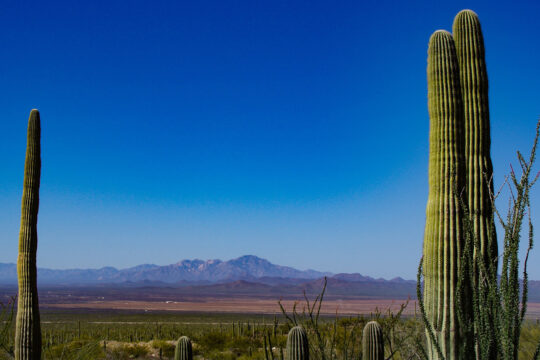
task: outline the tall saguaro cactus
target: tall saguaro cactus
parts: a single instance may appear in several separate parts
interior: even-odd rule
[[[40,148],[40,116],[38,110],[33,109],[30,114],[28,124],[27,145],[22,202],[22,211],[19,241],[19,252],[17,265],[18,277],[18,303],[16,321],[15,346],[15,360],[37,360],[41,358],[41,335],[37,283],[36,253],[37,249],[37,222],[39,202],[39,192],[41,167]]]
[[[428,335],[428,351],[431,359],[439,359],[439,350],[446,359],[456,359],[461,351],[463,341],[460,337],[458,305],[458,277],[461,253],[464,249],[463,214],[460,197],[465,188],[464,150],[462,137],[464,132],[462,99],[459,78],[459,70],[454,41],[451,34],[443,30],[438,30],[431,36],[429,44],[427,73],[428,83],[428,107],[430,118],[429,189],[424,240],[424,303],[426,314],[435,335],[435,343]]]
[[[473,276],[476,301],[473,303],[482,308],[482,313],[489,316],[478,316],[480,309],[475,310],[475,324],[477,333],[490,335],[479,337],[479,345],[477,349],[481,358],[492,359],[496,358],[495,328],[493,311],[498,307],[492,302],[497,299],[489,296],[485,287],[485,282],[481,280],[487,277],[492,284],[497,281],[498,248],[493,216],[492,196],[493,190],[493,170],[490,153],[490,124],[488,94],[488,83],[483,36],[481,26],[477,14],[470,10],[461,10],[454,19],[453,30],[460,70],[460,79],[464,111],[465,135],[465,154],[467,178],[467,202],[471,223],[471,234],[476,244],[473,254]]]
[[[309,346],[307,334],[303,327],[297,326],[291,329],[288,334],[287,343],[287,360],[309,360]]]
[[[454,21],[453,30],[460,70],[460,79],[464,110],[465,132],[465,152],[467,179],[468,206],[472,221],[475,235],[480,245],[481,253],[488,271],[490,270],[491,276],[496,276],[498,252],[496,235],[493,223],[493,210],[491,196],[493,185],[491,179],[493,175],[493,170],[490,153],[490,124],[488,94],[488,83],[483,36],[478,16],[472,10],[464,10],[459,12]]]
[[[182,336],[178,341],[175,350],[174,360],[192,360],[193,358],[192,344],[190,339],[186,336]]]
[[[365,326],[363,330],[362,339],[362,354],[363,352],[362,360],[384,360],[384,343],[382,329],[378,322],[374,321],[369,321]]]

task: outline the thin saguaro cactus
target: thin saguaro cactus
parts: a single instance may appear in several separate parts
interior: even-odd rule
[[[16,360],[37,360],[41,358],[41,349],[42,345],[37,284],[37,268],[36,264],[37,242],[37,224],[39,201],[39,195],[41,164],[40,149],[40,116],[38,110],[34,109],[30,114],[28,123],[27,144],[22,203],[22,211],[19,241],[19,252],[17,264],[18,278],[18,303],[16,321],[15,344],[14,351]]]

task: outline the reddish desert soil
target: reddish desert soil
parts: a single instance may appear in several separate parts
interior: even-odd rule
[[[273,300],[257,299],[227,299],[210,298],[200,301],[164,302],[132,301],[115,300],[111,301],[95,301],[72,303],[67,303],[47,304],[46,307],[52,308],[75,309],[96,309],[131,310],[199,312],[244,313],[279,313],[280,311],[277,301]],[[400,306],[405,301],[399,300],[329,300],[324,302],[320,313],[327,314],[336,314],[345,315],[368,314],[375,311],[377,307],[383,312],[390,308],[394,311],[399,310]],[[283,300],[282,302],[285,308],[289,311],[293,308],[294,300]],[[414,314],[415,310],[415,301],[411,301],[404,313]],[[296,309],[301,313],[303,304],[300,300]]]
[[[275,300],[241,298],[231,299],[208,298],[200,301],[163,302],[112,300],[114,301],[94,301],[71,303],[46,304],[45,307],[67,309],[131,310],[164,311],[222,313],[245,313],[272,314],[281,312]],[[400,307],[405,301],[401,300],[328,300],[323,302],[321,313],[329,315],[333,314],[346,315],[368,314],[376,311],[377,307],[383,313],[390,309],[394,312],[398,311]],[[527,318],[540,318],[540,303],[528,303]],[[405,315],[414,315],[418,311],[416,301],[411,300],[404,312]],[[287,310],[291,310],[295,301],[291,300],[282,300],[283,304]],[[301,312],[304,302],[298,301],[297,311]]]

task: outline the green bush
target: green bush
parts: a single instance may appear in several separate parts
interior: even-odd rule
[[[150,351],[146,345],[138,344],[124,344],[126,345],[121,345],[113,348],[111,352],[112,358],[116,360],[121,360],[132,359],[143,358],[148,355],[149,355]]]
[[[77,341],[73,341],[66,344],[57,345],[44,349],[44,359],[59,360],[90,360],[105,359],[105,354],[99,343],[94,341],[89,342],[87,341]]]
[[[14,304],[15,304],[16,297],[12,297],[7,303],[0,302],[0,360],[7,359],[11,359],[14,355],[13,339],[12,332],[14,323],[13,322],[15,310]]]
[[[207,350],[217,350],[221,351],[225,349],[229,336],[215,331],[211,331],[201,336],[196,343],[199,344],[202,349]]]
[[[215,351],[210,351],[209,353],[205,353],[204,357],[205,359],[220,360],[234,360],[239,359],[237,355],[229,351],[224,351],[224,352],[213,350]]]
[[[152,349],[153,348],[158,350],[161,349],[162,351],[162,355],[165,357],[173,357],[175,352],[175,345],[174,345],[167,341],[163,340],[155,340],[151,342]]]

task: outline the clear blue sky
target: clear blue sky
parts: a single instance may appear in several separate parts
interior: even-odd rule
[[[430,1],[83,1],[49,2],[4,0],[0,17],[0,245],[0,262],[16,262],[28,113],[38,107],[42,118],[42,169],[38,266],[56,268],[116,266],[126,267],[142,263],[170,264],[186,258],[232,258],[252,253],[279,264],[337,272],[357,272],[373,276],[414,278],[421,253],[427,195],[428,131],[426,64],[428,38],[435,29],[450,29],[456,12],[467,7],[479,13],[485,36],[490,87],[492,126],[492,154],[497,185],[501,182],[517,149],[529,149],[540,108],[540,1]],[[540,279],[540,247],[532,255],[530,270],[532,279]],[[540,212],[538,188],[533,196],[533,211]]]

